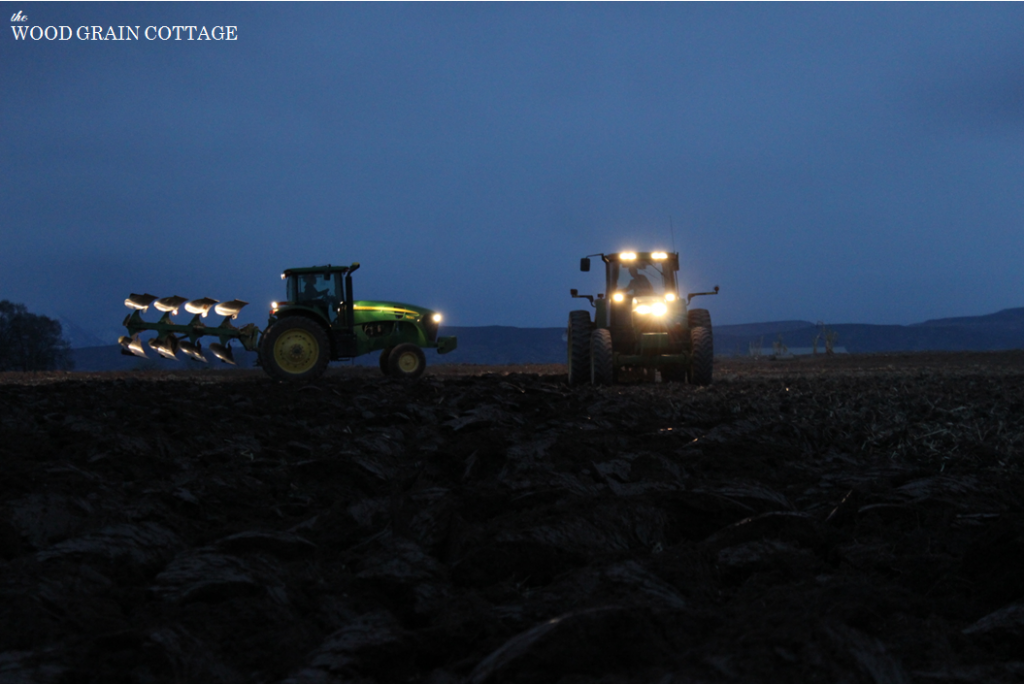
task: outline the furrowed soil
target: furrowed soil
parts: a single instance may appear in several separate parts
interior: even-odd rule
[[[337,368],[315,384],[297,387],[269,381],[259,371],[95,374],[0,374],[0,682],[426,682],[434,684],[506,682],[868,682],[1024,682],[1024,352],[719,361],[710,388],[666,383],[568,388],[563,366],[436,367],[416,383],[402,383],[361,368]]]

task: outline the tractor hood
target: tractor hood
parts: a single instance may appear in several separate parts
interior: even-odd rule
[[[367,300],[356,300],[354,304],[354,310],[357,321],[361,316],[366,320],[429,320],[436,312],[427,308],[405,303],[387,301]]]
[[[438,329],[442,321],[441,315],[431,309],[406,303],[374,300],[355,300],[353,308],[354,324],[358,329],[361,325],[369,336],[371,330],[391,330],[392,336],[402,330],[415,330],[415,343],[422,347],[436,347],[441,355],[456,349],[457,341],[455,337],[438,337]],[[393,326],[379,326],[374,324],[386,324],[392,322]]]

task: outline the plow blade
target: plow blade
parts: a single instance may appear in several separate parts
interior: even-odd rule
[[[223,362],[228,363],[232,365],[236,365],[233,355],[232,347],[229,345],[223,345],[219,343],[212,343],[209,347],[211,353]]]
[[[178,349],[192,359],[201,362],[208,363],[208,361],[202,353],[200,344],[198,342],[194,343],[190,342],[187,340],[183,340],[178,343]]]
[[[157,298],[156,296],[147,294],[131,294],[125,301],[125,305],[129,308],[142,311],[147,311],[149,307]]]
[[[237,318],[238,313],[249,303],[238,299],[227,302],[224,302],[216,305],[215,312],[219,315],[225,316],[231,319]]]
[[[119,337],[119,343],[123,349],[122,353],[130,354],[144,358],[148,358],[145,352],[137,333],[133,337],[123,336]]]
[[[186,297],[173,296],[159,299],[154,302],[153,305],[158,311],[176,314],[180,306],[188,300]]]
[[[172,333],[162,339],[158,337],[148,341],[149,346],[156,351],[162,356],[169,359],[178,360],[176,353],[178,346],[178,340]]]
[[[197,299],[187,303],[185,306],[186,311],[190,313],[200,315],[205,318],[213,306],[218,303],[218,300],[206,297],[208,298]]]

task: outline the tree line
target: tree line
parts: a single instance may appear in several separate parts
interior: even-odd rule
[[[0,371],[72,370],[73,366],[70,344],[64,339],[61,323],[45,316],[30,313],[24,305],[2,300],[0,304]]]

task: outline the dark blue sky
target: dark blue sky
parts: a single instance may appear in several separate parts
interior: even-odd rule
[[[438,308],[452,325],[559,326],[576,305],[567,290],[597,291],[600,277],[578,272],[578,257],[603,250],[672,248],[668,217],[673,218],[684,289],[723,288],[708,305],[717,324],[796,318],[834,322],[908,323],[941,316],[981,314],[1024,304],[1024,5],[1020,4],[131,4],[4,3],[4,23],[19,10],[38,26],[237,25],[238,41],[16,41],[8,23],[0,47],[0,295],[44,314],[66,316],[105,338],[117,334],[129,292],[250,300],[242,320],[264,323],[268,302],[281,296],[281,268],[358,260],[357,296],[403,300]]]

